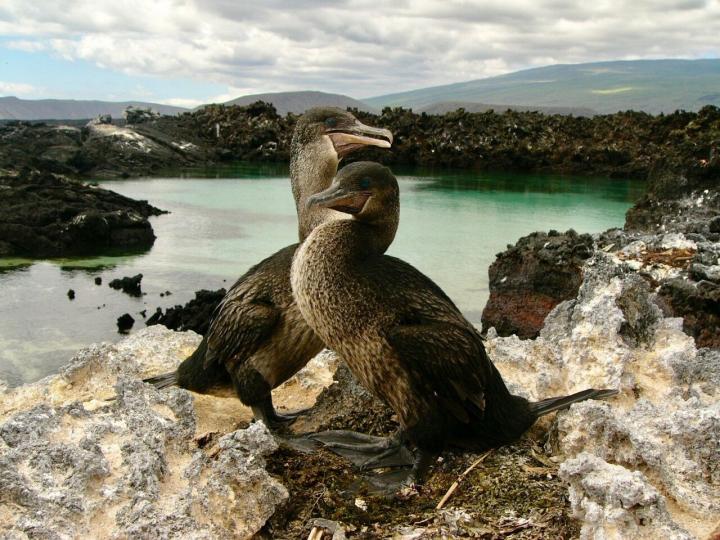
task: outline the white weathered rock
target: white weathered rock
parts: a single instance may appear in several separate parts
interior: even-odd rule
[[[339,362],[339,357],[332,351],[325,349],[317,355],[302,369],[296,374],[294,378],[303,388],[307,389],[320,390],[332,384],[335,371]]]
[[[585,278],[576,299],[558,305],[548,317],[539,338],[523,341],[515,337],[500,338],[489,332],[487,351],[513,389],[533,400],[593,388],[618,388],[622,394],[606,402],[590,401],[574,405],[569,411],[558,413],[557,436],[559,449],[569,460],[563,469],[571,487],[573,509],[583,520],[583,538],[686,538],[707,536],[720,519],[720,351],[696,350],[693,339],[682,332],[682,319],[666,319],[650,301],[649,289],[628,266],[607,253],[598,253],[585,265]],[[633,477],[633,486],[642,486],[642,504],[617,510],[617,501],[609,495],[620,489],[614,480]],[[649,506],[655,519],[642,519]],[[641,481],[632,471],[643,471]]]
[[[275,441],[261,422],[221,437],[208,449],[199,449],[195,439],[198,420],[190,392],[176,388],[159,392],[139,379],[149,371],[155,373],[171,370],[200,342],[197,334],[175,332],[153,325],[116,344],[95,345],[80,352],[62,373],[34,384],[12,389],[0,395],[0,528],[11,537],[86,538],[248,538],[257,532],[288,495],[286,489],[266,472],[264,457],[276,449]],[[104,400],[115,393],[116,399]]]
[[[637,471],[632,472],[620,466],[612,465],[597,457],[584,453],[563,463],[559,470],[560,477],[570,484],[570,498],[576,517],[584,522],[581,539],[623,539],[628,538],[653,540],[659,538],[670,540],[692,540],[692,536],[673,522],[665,506],[664,497],[652,486],[641,472]]]
[[[668,233],[662,236],[659,243],[659,247],[666,249],[696,249],[697,247],[696,243],[686,238],[684,234],[672,232],[674,233]]]

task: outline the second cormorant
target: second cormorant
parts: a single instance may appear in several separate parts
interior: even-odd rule
[[[207,333],[196,351],[179,365],[176,371],[145,380],[160,388],[176,385],[199,393],[225,395],[234,391],[243,403],[251,407],[256,418],[261,419],[271,428],[294,417],[277,414],[272,402],[271,390],[290,378],[323,348],[323,343],[307,325],[296,307],[290,288],[290,265],[298,244],[292,244],[272,255],[250,269],[234,283],[216,309]],[[390,148],[393,136],[388,130],[364,125],[350,113],[336,108],[312,108],[300,118],[294,130],[291,147],[290,179],[297,210],[300,242],[318,224],[335,212],[321,207],[307,208],[306,204],[309,197],[329,186],[341,159],[352,151],[368,145]]]

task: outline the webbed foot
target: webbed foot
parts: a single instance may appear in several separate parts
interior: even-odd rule
[[[310,439],[320,442],[327,448],[350,461],[362,471],[380,468],[409,467],[413,462],[413,454],[402,442],[402,433],[398,432],[390,437],[379,437],[346,430],[330,430],[309,435]]]

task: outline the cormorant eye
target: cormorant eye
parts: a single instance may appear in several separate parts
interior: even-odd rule
[[[370,187],[371,181],[369,178],[364,178],[360,180],[359,184],[361,189],[366,189]]]
[[[333,128],[337,126],[337,119],[334,117],[330,117],[325,120],[325,126],[329,128]]]

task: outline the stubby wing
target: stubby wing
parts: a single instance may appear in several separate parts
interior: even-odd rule
[[[254,354],[263,343],[270,338],[282,316],[283,310],[293,301],[290,286],[290,267],[293,255],[297,245],[292,245],[280,251],[253,267],[235,283],[215,310],[207,335],[208,350],[205,357],[204,366],[208,366],[215,362],[242,361]]]
[[[430,396],[434,396],[441,407],[462,423],[468,423],[473,418],[481,418],[485,409],[485,389],[487,385],[487,367],[482,360],[486,358],[480,337],[473,332],[450,323],[436,321],[418,322],[414,324],[400,324],[390,329],[387,333],[386,338],[409,373],[413,375],[416,385]]]
[[[442,408],[462,422],[468,422],[474,417],[482,416],[485,406],[485,390],[494,370],[487,356],[479,333],[464,317],[439,286],[426,276],[410,265],[387,255],[382,262],[384,275],[395,283],[403,283],[402,287],[394,289],[402,292],[402,298],[394,298],[394,305],[403,305],[398,321],[386,331],[386,338],[407,370],[412,373],[419,387],[437,399]]]

